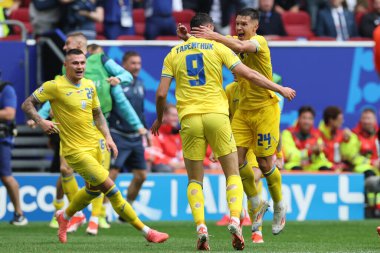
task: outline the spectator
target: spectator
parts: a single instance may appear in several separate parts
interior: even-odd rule
[[[129,51],[124,54],[122,65],[124,69],[131,73],[134,78],[132,83],[127,86],[122,85],[124,94],[130,102],[134,110],[137,114],[144,126],[140,126],[137,130],[131,123],[122,120],[122,119],[115,109],[111,112],[111,116],[109,121],[111,134],[119,150],[119,154],[115,161],[113,161],[111,165],[110,176],[114,181],[120,172],[133,172],[133,178],[131,183],[128,188],[127,200],[131,205],[137,197],[142,185],[146,179],[146,162],[144,158],[143,135],[147,134],[144,111],[144,98],[145,94],[143,81],[137,77],[141,69],[141,57],[137,52]]]
[[[211,10],[212,5],[214,1],[215,0],[183,0],[183,9],[190,9],[197,13],[198,12],[206,13],[209,14]]]
[[[260,0],[259,3],[260,18],[259,21],[259,27],[257,31],[257,34],[262,35],[273,35],[286,36],[287,34],[285,30],[281,15],[274,11],[274,0]]]
[[[177,35],[176,30],[176,23],[172,14],[173,10],[173,0],[147,0],[145,3],[145,11],[146,21],[145,36],[147,40],[154,40],[157,36],[164,35],[170,35],[175,36]]]
[[[349,39],[349,38],[357,36],[354,14],[343,7],[343,0],[329,0],[329,6],[319,11],[318,16],[316,31],[317,36],[333,37],[340,41],[344,41]]]
[[[299,12],[300,10],[301,4],[301,0],[275,0],[275,11],[281,14],[287,11],[294,12]]]
[[[377,136],[379,129],[377,122],[376,112],[373,109],[367,108],[362,111],[360,120],[356,127],[351,131],[358,136],[360,143],[360,154],[364,156],[371,161],[371,165],[377,170],[380,170],[379,158],[380,150],[378,136]]]
[[[231,17],[235,12],[250,6],[249,5],[251,1],[249,0],[219,0],[220,4],[221,18],[221,31],[219,31],[223,34],[230,34],[230,25]]]
[[[374,0],[373,5],[373,11],[369,13],[364,15],[361,20],[359,29],[360,35],[364,37],[371,38],[373,37],[373,33],[375,29],[380,23],[380,0]]]
[[[302,106],[298,112],[298,120],[296,126],[284,130],[282,134],[283,148],[285,156],[285,169],[290,170],[306,170],[310,171],[327,170],[331,170],[332,163],[328,161],[323,151],[323,143],[320,131],[314,127],[315,110],[309,106]]]
[[[328,3],[328,0],[306,0],[307,9],[311,19],[312,30],[314,31],[316,30],[317,20],[319,10],[320,10],[326,7]]]
[[[112,40],[116,39],[119,35],[134,35],[135,33],[134,25],[133,20],[133,0],[107,0],[103,2],[104,10],[105,15],[104,22],[105,35],[107,39],[112,39]]]
[[[102,4],[102,0],[83,0],[79,1],[73,0],[60,0],[61,3],[65,5],[65,13],[62,17],[63,27],[64,32],[67,34],[75,32],[80,32],[84,34],[87,39],[96,39],[96,22],[103,22],[104,18],[104,10]]]
[[[29,6],[30,21],[32,25],[34,34],[38,36],[56,28],[60,19],[61,13],[59,3],[57,0],[32,0]]]
[[[179,126],[178,113],[176,107],[172,104],[168,104],[164,110],[163,123],[159,131],[160,134],[157,136],[152,136],[152,147],[146,151],[146,155],[148,159],[151,163],[151,172],[173,172],[177,170],[184,169],[185,167],[184,161],[182,153],[182,145],[180,136],[179,131]]]
[[[21,0],[10,0],[8,1],[1,1],[0,3],[0,7],[3,7],[5,10],[5,15],[9,17],[13,11],[17,10],[20,6],[22,2]]]
[[[13,139],[15,126],[15,116],[16,112],[17,100],[16,93],[13,87],[8,83],[0,80],[0,177],[2,182],[6,188],[9,195],[11,201],[14,207],[14,216],[10,223],[14,225],[22,226],[27,224],[28,222],[22,211],[19,198],[19,186],[17,180],[12,176],[11,161],[11,151],[13,143]]]

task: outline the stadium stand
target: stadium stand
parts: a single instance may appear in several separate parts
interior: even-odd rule
[[[311,22],[310,17],[308,13],[303,11],[301,11],[296,13],[294,12],[283,12],[282,17],[286,32],[287,32],[288,36],[303,37],[308,39],[314,36],[313,32],[311,30]]]

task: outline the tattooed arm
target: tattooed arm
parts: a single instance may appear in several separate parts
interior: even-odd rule
[[[96,126],[103,135],[105,139],[107,148],[108,150],[112,150],[115,158],[116,156],[117,158],[118,151],[116,146],[110,134],[110,132],[107,123],[103,114],[100,107],[98,107],[94,109],[93,108],[92,112],[94,120]]]
[[[22,109],[27,116],[31,119],[38,125],[40,126],[45,133],[50,134],[55,133],[59,133],[59,129],[55,126],[59,124],[60,123],[58,123],[43,119],[38,113],[35,107],[36,105],[40,103],[35,97],[31,95],[26,99],[22,105]]]

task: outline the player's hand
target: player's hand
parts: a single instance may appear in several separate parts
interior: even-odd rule
[[[119,78],[115,77],[109,77],[107,80],[108,83],[109,81],[110,85],[115,86],[117,85],[121,82]]]
[[[161,122],[156,119],[153,124],[151,128],[151,133],[156,136],[159,136],[159,129],[161,126],[162,122]]]
[[[217,34],[209,28],[205,26],[202,26],[198,27],[193,27],[192,29],[192,33],[195,37],[199,38],[203,38],[213,40],[215,39]]]
[[[179,23],[177,26],[177,31],[176,29],[177,35],[181,40],[186,41],[187,41],[190,36],[190,35],[187,30],[186,26],[182,25],[184,24]]]
[[[34,120],[30,119],[31,120],[27,120],[26,124],[31,128],[34,129],[38,126],[37,125]]]
[[[60,132],[57,126],[60,123],[49,121],[44,119],[39,122],[38,123],[38,124],[45,133],[49,135],[55,133],[59,134],[58,133]]]
[[[109,137],[105,139],[106,142],[106,146],[108,151],[112,151],[113,155],[113,159],[114,158],[116,159],[118,155],[118,151],[117,147],[112,138],[113,137]]]
[[[290,101],[294,99],[296,95],[296,91],[291,88],[287,87],[281,87],[280,94],[285,98],[286,98]]]

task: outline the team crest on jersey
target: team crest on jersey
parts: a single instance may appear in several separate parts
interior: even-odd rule
[[[82,100],[81,103],[81,108],[84,109],[86,108],[86,104],[87,104],[85,100]]]

